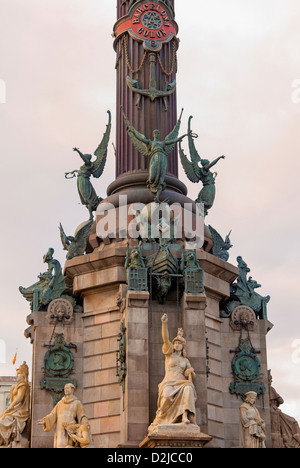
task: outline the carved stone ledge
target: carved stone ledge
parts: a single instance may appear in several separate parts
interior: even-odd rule
[[[147,291],[128,291],[127,296],[127,307],[132,308],[148,308],[149,300],[149,292]]]
[[[208,443],[212,441],[212,437],[206,434],[199,432],[198,434],[185,432],[179,433],[169,433],[154,433],[147,436],[138,447],[143,448],[157,449],[162,448],[202,448]]]

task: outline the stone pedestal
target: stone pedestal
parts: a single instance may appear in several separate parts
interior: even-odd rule
[[[175,449],[180,448],[202,448],[213,439],[210,436],[201,432],[199,426],[191,424],[175,424],[171,425],[163,425],[157,426],[153,432],[148,434],[146,438],[140,443],[139,448],[146,448],[155,449],[164,448],[171,448]]]

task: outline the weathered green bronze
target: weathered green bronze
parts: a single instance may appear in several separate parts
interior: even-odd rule
[[[169,110],[168,109],[167,97],[174,93],[176,89],[176,79],[171,83],[166,83],[166,89],[163,91],[157,89],[156,74],[156,53],[150,53],[149,57],[150,63],[150,82],[149,89],[140,89],[139,86],[138,80],[133,79],[128,75],[126,80],[128,86],[133,92],[138,94],[137,106],[140,110],[140,102],[142,96],[150,98],[152,102],[158,98],[163,98],[165,111]]]
[[[65,176],[68,179],[76,177],[77,173],[77,186],[81,203],[88,208],[91,220],[93,217],[93,213],[97,208],[102,199],[101,197],[98,197],[94,188],[90,181],[90,177],[100,178],[103,173],[107,158],[108,146],[111,129],[111,114],[108,110],[109,120],[105,133],[100,144],[94,153],[96,160],[92,162],[92,155],[88,154],[83,154],[78,148],[74,148],[74,151],[77,152],[84,162],[84,165],[78,170],[66,173]]]
[[[44,345],[50,348],[45,355],[44,360],[44,375],[40,382],[41,388],[51,392],[54,407],[60,401],[64,394],[64,388],[66,384],[71,383],[77,388],[77,382],[75,379],[71,379],[70,376],[74,370],[74,356],[70,349],[76,347],[72,344],[67,345],[65,338],[63,333],[55,335],[54,341],[53,345]]]
[[[247,338],[242,338],[242,331],[243,327],[247,329],[247,324],[241,324],[241,332],[238,347],[234,350],[230,350],[230,352],[235,354],[232,363],[232,369],[234,380],[230,385],[230,393],[238,395],[244,400],[246,393],[252,391],[256,392],[258,396],[265,394],[265,387],[262,382],[263,374],[261,374],[261,364],[257,356],[261,352],[254,349],[251,341],[249,331]]]
[[[166,188],[165,177],[167,169],[167,157],[174,149],[177,143],[182,141],[189,134],[186,134],[178,138],[181,121],[182,113],[176,125],[171,133],[166,137],[164,141],[159,141],[160,133],[158,129],[153,131],[154,140],[148,140],[145,136],[138,132],[130,122],[122,109],[124,117],[124,121],[129,135],[136,149],[144,156],[151,158],[149,170],[148,187],[154,195],[154,201],[159,202],[160,194]]]
[[[181,272],[182,270],[185,286],[185,292],[195,294],[205,294],[204,283],[204,273],[199,264],[196,254],[196,250],[189,250],[187,251],[183,250],[181,264]]]
[[[189,180],[194,183],[202,182],[203,188],[199,194],[196,203],[200,203],[204,205],[204,215],[208,215],[208,210],[211,209],[214,203],[216,191],[215,186],[215,181],[216,173],[213,173],[210,169],[218,163],[220,159],[225,159],[225,156],[219,157],[212,162],[209,161],[200,157],[196,149],[193,138],[193,134],[191,131],[191,121],[192,117],[189,118],[188,133],[189,147],[191,162],[186,156],[180,143],[179,152],[182,166]],[[202,167],[199,166],[200,161]]]
[[[92,226],[94,222],[93,219],[91,219],[79,225],[75,232],[74,236],[67,236],[65,233],[61,224],[59,225],[60,235],[63,247],[67,252],[66,259],[69,260],[76,257],[83,255],[85,252],[87,247],[88,239]]]
[[[31,310],[34,311],[45,310],[45,307],[50,304],[50,302],[65,295],[70,296],[72,295],[72,291],[66,284],[66,279],[63,275],[61,266],[59,261],[53,258],[54,249],[50,248],[43,258],[44,263],[48,263],[48,269],[45,273],[41,273],[38,277],[39,281],[28,288],[20,287],[19,289],[21,293],[28,302],[30,302]]]
[[[239,276],[236,282],[231,285],[231,290],[230,299],[225,303],[227,304],[221,306],[221,317],[230,317],[233,311],[237,306],[242,305],[250,307],[255,313],[257,318],[264,320],[267,320],[267,305],[270,300],[270,296],[266,296],[264,297],[258,294],[255,290],[261,287],[252,277],[247,277],[251,270],[248,267],[240,255],[237,259],[239,271]]]
[[[209,229],[212,236],[213,243],[212,254],[217,257],[225,261],[228,261],[229,257],[229,252],[228,252],[233,246],[230,241],[230,237],[231,231],[226,237],[224,241],[222,237],[221,237],[219,233],[211,226],[209,226]]]
[[[141,246],[131,249],[129,247],[129,241],[128,244],[125,265],[127,272],[127,278],[128,290],[141,291],[147,291],[148,289],[147,277],[148,273],[141,251]]]
[[[122,321],[120,327],[120,332],[118,336],[119,348],[117,352],[116,359],[116,375],[119,379],[120,384],[122,389],[123,399],[123,411],[124,409],[125,384],[126,377],[127,375],[126,352],[126,328],[125,323],[126,322]]]

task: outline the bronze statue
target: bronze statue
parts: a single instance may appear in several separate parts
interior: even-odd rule
[[[204,211],[205,217],[208,213],[208,210],[212,208],[215,200],[215,183],[216,173],[213,173],[210,169],[218,163],[220,159],[225,159],[225,156],[220,156],[212,162],[209,161],[200,157],[195,147],[190,127],[192,116],[189,119],[188,133],[189,139],[189,146],[191,161],[186,156],[181,146],[179,150],[181,162],[184,170],[189,180],[194,183],[202,182],[203,188],[200,192],[196,201],[196,203],[200,203],[204,205]],[[202,167],[198,166],[200,162]]]
[[[154,130],[153,134],[154,140],[150,140],[136,130],[130,122],[122,109],[125,123],[129,135],[134,145],[139,152],[140,153],[145,156],[151,157],[149,169],[148,187],[154,195],[154,201],[159,202],[161,192],[166,188],[165,179],[167,168],[167,157],[174,149],[177,143],[182,141],[187,136],[195,137],[195,135],[190,134],[186,134],[178,138],[178,136],[181,122],[182,112],[176,125],[170,134],[166,137],[164,141],[159,141],[160,134],[160,130]]]
[[[88,242],[88,238],[93,224],[94,222],[92,218],[90,220],[79,225],[76,230],[74,236],[67,236],[65,233],[63,228],[61,224],[59,225],[60,235],[61,241],[64,248],[67,252],[66,256],[67,260],[71,260],[71,259],[85,254]]]
[[[84,165],[78,170],[66,173],[65,176],[67,179],[76,177],[77,172],[77,186],[81,202],[88,210],[90,215],[90,219],[93,219],[93,213],[97,208],[102,199],[103,198],[98,197],[94,188],[90,181],[90,177],[100,178],[103,172],[106,163],[111,127],[111,114],[108,110],[109,117],[109,121],[107,125],[106,131],[100,144],[94,153],[96,160],[92,162],[92,155],[88,154],[84,154],[77,148],[72,149],[78,153],[84,162]]]
[[[54,253],[54,249],[50,248],[44,256],[43,260],[48,266],[47,272],[41,273],[38,277],[38,282],[27,288],[21,286],[19,290],[25,299],[30,302],[31,310],[43,310],[52,300],[59,298],[64,294],[68,295],[71,292],[69,287],[66,284],[66,279],[63,274],[60,262],[53,257]]]

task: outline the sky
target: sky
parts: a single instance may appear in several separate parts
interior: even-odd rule
[[[300,0],[176,0],[176,18],[179,25],[180,48],[178,54],[179,71],[177,77],[178,109],[184,108],[183,126],[193,114],[193,131],[200,135],[195,144],[201,156],[211,160],[225,153],[226,159],[218,163],[216,185],[217,191],[215,204],[206,221],[224,236],[232,229],[231,241],[234,245],[230,253],[230,262],[236,265],[236,256],[241,255],[251,269],[251,274],[262,286],[260,294],[272,296],[268,308],[269,320],[275,325],[267,337],[269,367],[273,375],[273,385],[285,400],[282,410],[300,420],[300,317],[298,290],[300,286],[299,213],[300,187],[299,131],[300,119]],[[59,236],[58,226],[60,221],[68,235],[72,235],[79,224],[86,219],[86,210],[79,202],[75,179],[66,181],[64,173],[79,168],[78,156],[71,149],[76,146],[86,153],[93,153],[102,137],[107,121],[106,110],[111,110],[114,124],[116,82],[112,30],[116,17],[115,0],[0,0],[0,152],[1,158],[0,211],[1,215],[0,270],[0,375],[15,375],[15,368],[24,361],[31,362],[31,344],[24,336],[29,306],[18,291],[19,286],[29,287],[45,269],[42,259],[49,246],[55,249],[55,257],[64,265],[65,257]],[[108,160],[101,182],[94,183],[99,196],[106,197],[106,188],[114,179],[114,152],[110,145]],[[201,187],[190,183],[180,168],[180,179],[187,185],[190,197],[195,199]],[[17,349],[18,355],[16,366],[11,363]],[[116,133],[113,125],[112,142]]]

